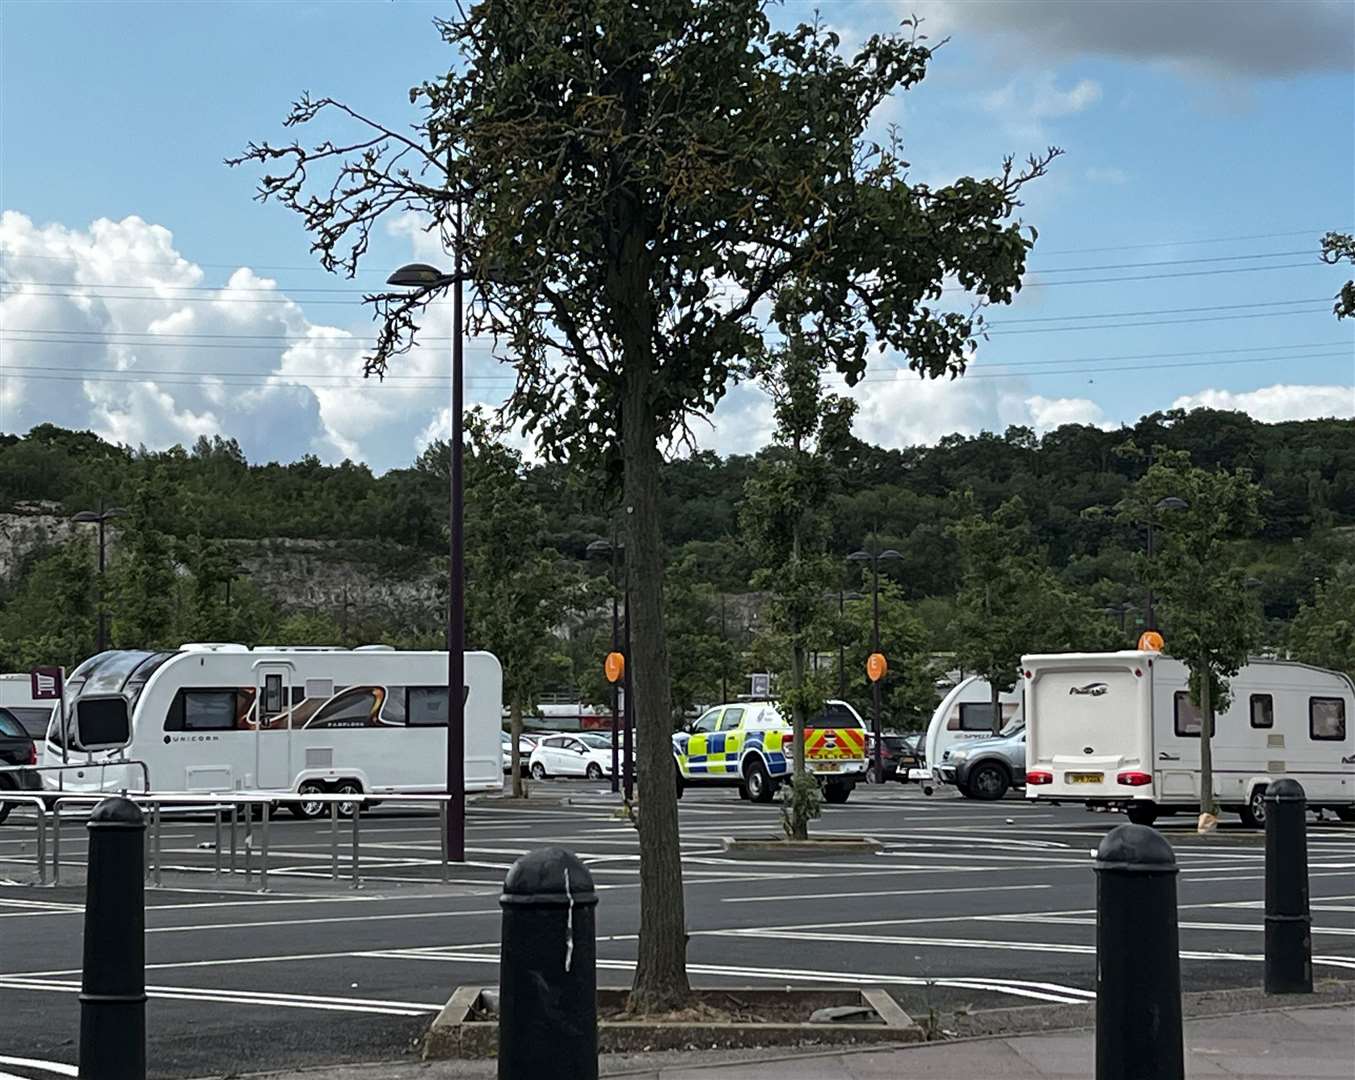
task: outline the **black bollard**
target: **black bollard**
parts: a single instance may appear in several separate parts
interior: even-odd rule
[[[597,899],[591,874],[575,855],[558,847],[535,850],[516,861],[506,877],[501,901],[502,909],[498,1080],[594,1080],[598,1077],[595,912]]]
[[[1096,852],[1095,868],[1097,875],[1096,1080],[1184,1080],[1184,1066],[1176,887],[1177,868],[1173,851],[1161,834],[1147,826],[1125,823],[1108,832]]]
[[[1282,778],[1271,784],[1264,795],[1266,843],[1264,986],[1267,994],[1312,993],[1312,966],[1311,923],[1306,835],[1306,798],[1302,786],[1294,779]]]
[[[85,917],[78,1077],[82,1080],[144,1080],[146,1073],[143,858],[145,823],[141,810],[127,798],[113,797],[97,803],[88,820],[89,840]]]

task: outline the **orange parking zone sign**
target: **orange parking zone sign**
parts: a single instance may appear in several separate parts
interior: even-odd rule
[[[604,671],[608,681],[614,684],[620,681],[624,677],[625,663],[624,654],[614,651],[607,655],[604,665]]]
[[[867,658],[866,669],[870,681],[877,682],[887,674],[888,669],[886,659],[882,653],[877,652],[872,654]]]

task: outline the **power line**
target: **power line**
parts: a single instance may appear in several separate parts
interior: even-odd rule
[[[1266,239],[1291,238],[1297,236],[1316,236],[1328,232],[1331,226],[1321,226],[1316,228],[1292,231],[1187,240],[1171,240],[1122,245],[1060,249],[1041,252],[1045,255],[1084,254],[1111,251],[1141,250],[1164,247],[1179,246],[1192,246]]]

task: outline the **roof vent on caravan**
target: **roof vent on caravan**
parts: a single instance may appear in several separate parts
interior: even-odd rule
[[[385,644],[368,644],[355,647],[352,651],[365,653],[378,652],[393,652],[397,650],[392,646]]]
[[[248,652],[248,647],[240,643],[218,642],[189,642],[181,645],[181,651],[186,652]]]
[[[341,646],[325,645],[286,646],[274,645],[260,645],[255,647],[254,652],[299,653],[311,653],[344,651]]]

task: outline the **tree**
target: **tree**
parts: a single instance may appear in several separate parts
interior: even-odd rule
[[[1246,470],[1212,471],[1193,466],[1188,453],[1158,448],[1153,464],[1131,490],[1121,507],[1126,520],[1154,523],[1157,539],[1153,557],[1139,556],[1143,578],[1157,594],[1166,653],[1182,660],[1189,669],[1191,698],[1201,714],[1201,814],[1216,815],[1218,810],[1213,788],[1212,741],[1215,713],[1225,708],[1230,679],[1245,664],[1261,630],[1258,606],[1247,588],[1247,575],[1236,540],[1254,534],[1262,523],[1259,508],[1261,493]],[[1185,506],[1169,511],[1158,508],[1164,499],[1184,500]]]
[[[171,512],[176,492],[164,465],[154,465],[136,486],[128,507],[128,514],[120,523],[117,556],[112,573],[114,584],[112,639],[119,648],[150,649],[176,646],[179,586],[173,554],[172,538],[162,528]]]
[[[739,676],[737,651],[726,626],[722,627],[721,598],[715,587],[703,580],[693,567],[691,558],[684,558],[669,567],[665,582],[665,627],[670,654],[674,722],[703,705],[725,700],[724,691]]]
[[[954,631],[955,660],[963,671],[976,673],[989,683],[993,732],[1001,729],[1000,695],[1015,688],[1022,654],[1064,650],[1091,650],[1109,641],[1114,629],[1088,598],[1072,594],[1048,567],[1046,557],[1035,541],[1025,503],[1017,496],[1002,503],[990,516],[979,513],[970,495],[964,498],[969,514],[950,527],[950,534],[959,547],[962,569]]]
[[[468,641],[495,654],[503,670],[503,695],[510,714],[512,790],[515,797],[523,796],[519,751],[524,711],[535,708],[537,696],[569,667],[555,634],[563,623],[575,590],[576,574],[544,549],[544,513],[527,489],[522,454],[499,441],[484,416],[476,413],[469,418],[466,468],[467,612]]]
[[[38,665],[58,664],[71,668],[93,653],[95,645],[95,571],[88,544],[73,542],[32,558],[16,592],[0,612],[0,670],[24,671]]]
[[[830,527],[829,506],[836,474],[835,458],[848,445],[857,403],[845,396],[822,393],[821,370],[827,359],[804,339],[796,336],[755,368],[773,404],[775,449],[763,455],[754,476],[746,483],[742,525],[760,564],[752,583],[769,591],[769,623],[786,636],[791,676],[783,686],[779,704],[794,729],[794,767],[788,811],[788,833],[792,839],[805,839],[817,792],[805,769],[805,729],[808,716],[824,708],[822,688],[806,679],[806,658],[824,613],[824,598],[838,575],[838,566],[825,549]]]
[[[853,57],[841,55],[839,38],[819,23],[773,32],[762,0],[672,0],[634,5],[604,0],[484,0],[436,26],[461,63],[410,92],[425,116],[410,135],[376,123],[331,98],[301,98],[286,119],[290,127],[336,118],[356,125],[354,137],[309,146],[253,144],[236,160],[265,167],[260,190],[301,215],[324,267],[355,273],[375,228],[394,213],[421,212],[476,276],[478,324],[511,348],[518,381],[507,414],[533,434],[544,457],[582,467],[599,459],[623,488],[632,602],[632,670],[639,743],[641,914],[638,959],[629,1007],[640,1012],[682,1007],[689,998],[681,867],[667,734],[673,710],[663,615],[663,563],[658,496],[661,448],[686,435],[690,418],[708,413],[750,360],[762,356],[768,327],[783,335],[812,324],[815,341],[852,382],[861,378],[872,346],[898,349],[913,370],[930,377],[960,374],[982,328],[975,307],[939,305],[943,281],[955,281],[981,303],[1007,303],[1018,289],[1033,236],[1011,219],[1023,184],[1045,172],[1057,149],[1017,167],[1008,159],[991,179],[962,178],[941,188],[912,180],[897,145],[871,143],[864,135],[877,105],[923,79],[932,53],[906,22],[902,34],[872,36]],[[374,297],[380,326],[367,371],[378,376],[412,345],[423,313],[444,287]]]
[[[1355,235],[1332,231],[1323,236],[1321,257],[1325,263],[1335,265],[1342,261],[1355,263]],[[1333,311],[1338,319],[1355,316],[1355,280],[1345,282],[1337,296]]]
[[[902,599],[901,586],[882,576],[880,587],[880,631],[881,649],[888,661],[888,672],[881,681],[882,723],[884,727],[923,729],[937,705],[936,678],[938,672],[932,658],[931,642],[924,625]],[[873,636],[872,600],[868,595],[862,599],[846,601],[842,625],[833,642],[825,642],[823,647],[836,653],[838,641],[844,644],[849,702],[864,716],[869,716],[873,707],[870,685],[865,676],[866,661],[872,650]]]
[[[1313,602],[1302,604],[1289,629],[1289,652],[1295,659],[1355,676],[1355,563],[1347,563],[1339,567],[1332,578],[1318,586]]]

